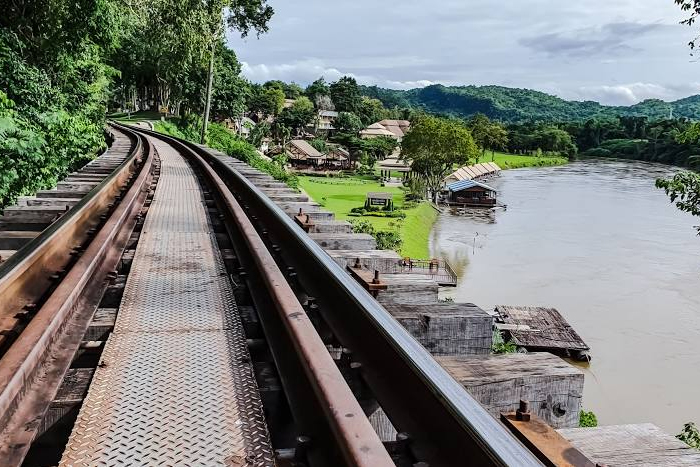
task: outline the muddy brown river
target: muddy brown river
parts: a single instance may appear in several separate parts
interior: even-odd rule
[[[653,422],[672,434],[678,433],[686,421],[700,422],[700,239],[693,228],[700,220],[676,209],[661,190],[654,188],[655,179],[680,170],[669,166],[625,161],[580,161],[565,166],[504,171],[500,177],[485,182],[499,190],[499,202],[507,204],[507,209],[493,212],[475,209],[459,215],[447,213],[440,216],[431,235],[432,255],[447,258],[459,275],[458,286],[442,294],[492,310],[496,304],[551,306],[557,308],[591,348],[592,362],[585,369],[584,409],[595,411],[600,424]]]

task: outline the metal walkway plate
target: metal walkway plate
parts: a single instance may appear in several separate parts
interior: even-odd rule
[[[143,227],[113,333],[109,339],[61,461],[62,466],[130,465],[243,466],[273,466],[274,458],[242,326],[233,295],[207,215],[202,192],[190,167],[170,146],[153,139],[161,159],[161,173],[154,197]]]

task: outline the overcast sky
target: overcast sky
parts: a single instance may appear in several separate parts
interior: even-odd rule
[[[447,85],[490,84],[537,89],[568,99],[592,99],[607,104],[632,104],[647,98],[675,99],[700,93],[700,62],[690,57],[687,43],[693,36],[693,29],[677,24],[683,16],[672,0],[512,0],[498,3],[487,0],[405,0],[401,1],[351,0],[267,0],[275,10],[268,33],[257,39],[254,35],[245,39],[230,34],[229,44],[237,53],[247,77],[256,82],[279,79],[305,85],[322,75],[330,82],[344,75],[353,75],[360,83],[405,90],[438,82]]]

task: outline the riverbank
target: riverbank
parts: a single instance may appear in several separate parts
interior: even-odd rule
[[[568,158],[560,156],[540,156],[522,155],[508,154],[500,152],[496,152],[492,155],[489,151],[485,156],[481,157],[478,162],[494,162],[500,166],[503,170],[530,167],[541,167],[563,165],[569,162]]]
[[[486,216],[484,211],[468,210],[458,215],[441,214],[430,236],[434,255],[446,259],[459,275],[458,285],[448,293],[457,302],[471,301],[488,310],[501,303],[556,307],[591,348],[592,362],[581,368],[585,375],[583,406],[595,413],[601,425],[653,422],[669,433],[678,433],[685,422],[700,420],[700,406],[696,403],[700,374],[690,369],[700,366],[700,356],[692,344],[700,337],[700,290],[697,285],[700,256],[694,216],[677,210],[662,191],[654,187],[655,179],[671,176],[678,168],[657,164],[625,161],[581,160],[560,167],[503,171],[502,175],[487,182],[499,191],[499,200],[509,206]]]
[[[364,206],[367,192],[387,192],[392,194],[394,198],[394,204],[397,209],[404,209],[404,192],[398,187],[383,187],[378,181],[356,176],[340,178],[329,178],[300,176],[298,185],[316,202],[335,214],[337,219],[346,220],[362,219],[370,222],[376,230],[398,232],[402,241],[400,253],[405,256],[424,259],[429,258],[428,239],[438,213],[429,203],[423,202],[404,210],[406,218],[368,217],[370,216],[357,217],[351,216],[351,209]]]

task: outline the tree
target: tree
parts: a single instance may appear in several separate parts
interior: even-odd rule
[[[360,103],[358,110],[358,115],[364,126],[368,126],[373,123],[383,120],[386,116],[386,110],[381,102],[377,99],[373,99],[362,97]]]
[[[356,135],[363,127],[362,121],[360,120],[358,116],[353,113],[349,112],[339,112],[338,116],[335,122],[335,127],[339,132],[352,134]]]
[[[359,87],[355,79],[351,77],[344,76],[336,82],[331,84],[329,89],[331,97],[335,105],[336,109],[340,112],[352,112],[357,114],[361,103],[361,95]]]
[[[487,150],[492,151],[492,160],[495,158],[493,153],[497,150],[502,150],[508,145],[508,134],[505,128],[501,125],[490,120],[483,114],[480,113],[475,115],[469,120],[468,125],[476,144],[481,150],[482,156],[484,156]]]
[[[335,110],[335,106],[332,100],[329,95],[317,95],[313,101],[315,106],[317,110],[321,111],[322,110],[331,111]]]
[[[666,193],[675,204],[677,208],[694,216],[700,216],[700,174],[685,171],[677,174],[672,178],[668,179],[660,179],[656,180],[656,187],[664,189]],[[697,226],[698,234],[700,236],[700,226]]]
[[[278,119],[281,123],[295,131],[297,134],[309,123],[313,122],[315,115],[315,111],[313,103],[306,96],[300,96],[290,107],[283,110],[279,116]]]
[[[700,15],[700,0],[674,0],[675,4],[679,5],[680,9],[685,12],[689,12],[691,15],[680,23],[690,26],[692,26]],[[696,47],[699,36],[689,42],[689,46],[693,51]]]
[[[248,110],[254,113],[260,114],[264,118],[278,115],[284,107],[285,98],[283,91],[277,88],[265,88],[258,85],[253,85],[251,89],[248,104]]]
[[[427,188],[435,201],[444,179],[456,166],[466,165],[478,157],[478,149],[468,128],[456,121],[430,116],[422,116],[412,122],[411,129],[402,141],[402,158],[412,162],[412,171],[424,180]]]
[[[264,139],[270,136],[271,132],[271,125],[267,122],[264,121],[259,123],[252,128],[251,129],[247,139],[250,144],[257,148],[261,147]]]
[[[308,86],[307,87],[304,92],[307,97],[313,102],[315,102],[319,96],[330,96],[330,91],[329,87],[324,78],[325,77],[321,77],[315,81]]]
[[[217,63],[215,68],[213,92],[212,97],[212,113],[219,119],[234,118],[238,119],[245,112],[245,105],[249,90],[247,81],[240,76],[241,66],[234,52],[221,44],[217,56]]]
[[[280,144],[283,149],[291,137],[291,129],[280,122],[276,121],[271,125],[271,134],[273,139]]]
[[[398,145],[397,140],[391,137],[385,136],[379,136],[379,137],[364,139],[362,141],[363,150],[377,160],[383,160],[390,155],[391,155]]]
[[[571,157],[575,155],[577,151],[577,148],[570,134],[554,126],[545,126],[535,131],[533,138],[535,143],[539,149],[548,152],[557,152]]]

